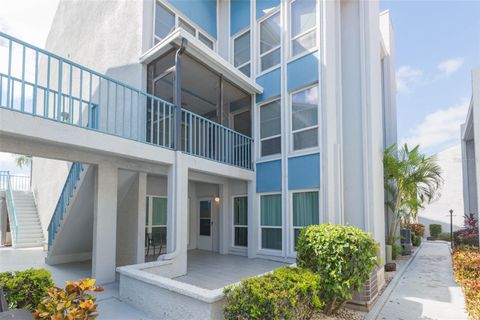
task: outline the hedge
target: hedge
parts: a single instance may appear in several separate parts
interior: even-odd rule
[[[430,224],[429,226],[430,236],[436,238],[442,233],[442,226],[439,224]]]
[[[466,304],[466,308],[471,319],[480,319],[480,254],[477,247],[465,247],[460,249],[455,250],[452,256],[454,273],[457,281],[462,287],[465,294]]]

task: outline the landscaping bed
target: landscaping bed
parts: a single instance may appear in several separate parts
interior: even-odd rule
[[[466,309],[471,319],[480,319],[480,253],[478,247],[461,247],[454,250],[452,257],[453,264],[453,268],[456,280],[461,286],[464,292],[465,296]]]

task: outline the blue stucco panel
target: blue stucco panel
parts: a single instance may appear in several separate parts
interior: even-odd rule
[[[288,186],[289,190],[302,189],[312,189],[320,187],[320,156],[317,152],[316,154],[312,154],[303,156],[293,157],[288,159]]]
[[[263,101],[280,95],[281,89],[281,76],[280,67],[263,75],[257,78],[256,80],[259,85],[263,87],[264,90],[262,94],[256,94],[256,102],[258,103]]]
[[[189,0],[191,1],[183,0],[168,0],[172,5],[186,16],[211,35],[215,38],[217,37],[217,4],[216,0]]]
[[[231,0],[231,6],[230,8],[231,12],[230,17],[231,15],[231,24],[230,31],[232,36],[250,25],[250,0]]]
[[[256,168],[256,183],[257,193],[272,192],[282,192],[282,178],[281,159],[272,161],[257,163]]]
[[[287,87],[289,91],[317,82],[319,78],[318,65],[318,55],[317,51],[312,53],[304,56],[291,62],[287,66]]]
[[[259,19],[266,14],[272,10],[280,5],[280,0],[257,0],[256,3],[256,18]]]

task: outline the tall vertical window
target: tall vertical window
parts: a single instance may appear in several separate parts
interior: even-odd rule
[[[291,106],[292,120],[291,125],[293,141],[293,150],[299,150],[318,146],[318,87],[314,86],[297,92],[292,94],[291,101]]]
[[[155,19],[155,35],[159,40],[164,38],[175,29],[175,15],[169,10],[164,6],[157,1],[156,0]]]
[[[280,60],[281,50],[280,51],[281,38],[280,13],[278,12],[265,20],[260,23],[260,71],[263,71],[273,67],[279,64]]]
[[[261,156],[266,156],[281,153],[281,105],[280,100],[276,100],[260,107],[260,129],[261,151]]]
[[[316,0],[295,0],[291,2],[290,20],[291,56],[295,56],[316,47],[316,23],[317,25],[316,16]]]
[[[233,219],[234,231],[234,246],[248,247],[248,198],[243,196],[241,197],[234,197],[234,215]]]
[[[246,31],[246,32],[236,37],[233,41],[234,53],[233,52],[234,66],[236,67],[243,73],[249,77],[251,72],[250,61],[251,60],[250,55],[250,31]]]
[[[261,246],[263,249],[282,250],[282,217],[281,194],[275,194],[271,195],[261,195]]]
[[[319,191],[313,191],[311,192],[301,192],[293,193],[292,198],[293,206],[292,210],[293,218],[294,242],[294,248],[297,244],[297,240],[301,230],[303,227],[319,223]]]
[[[167,198],[163,197],[147,196],[146,203],[146,219],[145,230],[146,234],[150,234],[155,244],[161,248],[161,249],[166,247],[167,225]]]

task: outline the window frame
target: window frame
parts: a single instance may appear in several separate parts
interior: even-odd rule
[[[288,45],[288,59],[287,63],[297,59],[305,55],[307,55],[318,50],[319,45],[318,42],[318,16],[317,12],[318,8],[318,4],[315,0],[315,19],[316,21],[315,26],[295,36],[292,36],[292,30],[293,32],[292,23],[292,4],[298,0],[290,0],[288,3],[288,40],[289,38]],[[315,35],[314,40],[315,38],[315,45],[311,48],[299,53],[293,54],[293,41],[311,32],[314,31]]]
[[[284,247],[285,232],[284,227],[285,227],[285,223],[283,215],[283,206],[284,208],[283,199],[283,192],[266,192],[259,194],[260,198],[258,202],[259,210],[258,209],[259,214],[257,216],[259,229],[258,246],[258,250],[260,253],[263,252],[268,254],[272,254],[277,255],[283,254],[285,248]],[[262,213],[261,210],[261,197],[270,195],[276,195],[280,196],[281,210],[280,214],[281,218],[281,226],[263,226],[261,220]],[[282,239],[281,244],[282,244],[280,249],[263,248],[262,243],[262,232],[264,228],[271,229],[280,229],[281,231]]]
[[[294,226],[293,219],[294,214],[293,209],[293,193],[299,193],[318,192],[318,220],[320,225],[321,223],[321,190],[313,188],[314,189],[303,189],[293,190],[289,191],[289,201],[290,213],[288,218],[291,230],[289,236],[289,240],[290,252],[289,256],[295,257],[297,252],[295,249],[295,229],[301,229],[307,226],[297,227],[299,226]]]
[[[252,67],[252,35],[252,31],[250,27],[247,27],[238,32],[234,35],[231,38],[231,45],[230,60],[232,65],[243,74],[248,77],[252,78],[254,74],[254,71]],[[249,53],[250,57],[248,61],[243,63],[243,64],[236,66],[235,65],[235,40],[246,34],[248,31],[250,34],[249,49]],[[239,70],[244,67],[249,64],[250,64],[250,75],[248,76],[243,73],[243,72]]]
[[[240,249],[243,250],[247,250],[249,245],[248,240],[248,196],[247,194],[243,194],[241,195],[236,195],[232,196],[232,248]],[[247,198],[247,225],[236,225],[235,222],[235,198]],[[235,244],[235,228],[246,228],[247,230],[247,246],[240,246]]]
[[[319,83],[315,81],[315,83],[307,85],[289,92],[288,97],[289,109],[288,107],[289,118],[290,120],[288,125],[289,127],[289,143],[290,147],[289,154],[296,154],[310,153],[314,150],[318,150],[320,147],[320,135],[319,137],[320,129],[320,107],[319,109],[320,98]],[[317,89],[317,121],[316,125],[310,126],[304,128],[293,130],[293,95],[298,93],[316,87]],[[315,146],[294,150],[294,134],[304,132],[312,129],[317,129],[317,145]]]
[[[160,42],[165,38],[161,38],[155,34],[156,5],[158,3],[164,7],[174,15],[174,31],[180,28],[186,32],[191,35],[192,34],[180,26],[180,20],[182,20],[188,25],[192,27],[195,31],[195,35],[193,37],[197,39],[200,43],[211,50],[215,52],[217,51],[217,45],[216,39],[212,37],[209,33],[192,21],[178,10],[164,1],[160,0],[155,0],[153,3],[153,14],[152,37],[152,47],[156,46],[156,41]],[[199,37],[200,34],[207,39],[212,42],[213,46],[212,49],[202,41]]]
[[[258,131],[258,158],[264,160],[271,159],[275,159],[281,156],[283,148],[282,143],[283,138],[282,135],[283,131],[282,114],[282,104],[281,106],[282,101],[281,97],[275,97],[275,98],[263,101],[257,105],[258,109],[258,123],[257,128],[260,128],[261,122],[261,108],[267,105],[276,101],[280,102],[280,133],[276,135],[270,136],[266,138],[261,138],[261,130],[255,130]],[[280,143],[280,153],[271,154],[263,156],[262,153],[262,141],[278,138],[279,136],[281,140]]]
[[[278,68],[282,65],[282,57],[283,53],[282,47],[283,41],[282,22],[281,5],[267,14],[257,21],[256,32],[256,39],[258,47],[258,54],[256,58],[257,59],[256,63],[257,67],[257,77],[267,73]],[[280,42],[278,46],[271,49],[261,54],[261,27],[262,23],[271,18],[277,14],[279,14],[280,24]],[[278,49],[280,53],[280,61],[279,63],[264,70],[262,70],[262,57]]]

